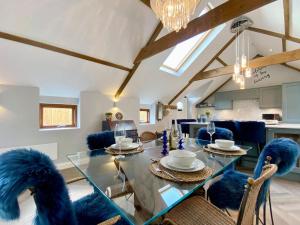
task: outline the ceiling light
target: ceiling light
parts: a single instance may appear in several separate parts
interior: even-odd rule
[[[195,9],[198,4],[200,0],[151,0],[150,2],[152,10],[155,12],[156,16],[160,19],[163,24],[164,27],[171,31],[174,30],[177,32],[181,29],[187,27],[188,22],[189,22],[191,17],[194,13]]]

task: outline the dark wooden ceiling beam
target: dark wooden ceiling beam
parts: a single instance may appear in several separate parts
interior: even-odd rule
[[[228,66],[227,65],[221,58],[217,57],[216,60],[224,66]]]
[[[178,32],[172,32],[159,39],[143,49],[139,55],[135,58],[135,63],[140,62],[145,59],[150,57],[174,46],[196,35],[209,30],[232,19],[249,12],[261,7],[277,0],[254,0],[248,1],[234,0],[230,0],[211,10],[205,14],[191,21],[188,25],[186,29],[183,29]]]
[[[130,68],[117,64],[97,58],[86,55],[76,52],[62,48],[52,45],[37,41],[19,36],[3,32],[0,32],[0,38],[20,43],[32,46],[43,49],[62,54],[81,59],[111,67],[122,70],[126,71],[130,71]]]
[[[286,52],[286,46],[287,42],[286,38],[282,38],[282,51],[285,52]]]
[[[300,60],[300,49],[295,50],[276,54],[268,56],[262,57],[257,58],[249,61],[249,65],[251,68],[255,68],[264,67],[272,65],[285,63],[293,61]],[[208,79],[233,73],[234,69],[233,70],[233,65],[229,65],[231,66],[228,66],[211,70],[199,73],[193,78],[193,81]]]
[[[115,95],[115,98],[119,98],[119,97],[122,93],[125,88],[131,79],[141,63],[141,62],[137,63],[134,63],[134,65],[133,67],[128,74],[117,91]],[[151,44],[156,39],[163,28],[163,26],[161,22],[159,22],[159,23],[152,34],[146,45],[147,46]]]
[[[290,7],[289,0],[283,0],[284,16],[284,20],[285,32],[285,36],[290,36]]]
[[[284,34],[279,33],[267,30],[254,27],[249,27],[248,30],[259,33],[275,37],[288,40],[289,41],[297,43],[300,43],[300,38],[293,37],[291,36],[287,36]]]
[[[234,36],[215,54],[215,55],[199,72],[199,73],[203,72],[219,57],[228,47],[229,46],[233,43],[236,38],[236,36]],[[193,81],[194,78],[197,74],[179,91],[171,100],[170,100],[168,104],[172,104],[184,91],[188,88]]]
[[[296,71],[299,72],[300,72],[300,68],[295,67],[285,63],[282,63],[284,64],[280,64],[286,67]]]
[[[151,8],[150,1],[151,0],[139,0],[147,6]]]

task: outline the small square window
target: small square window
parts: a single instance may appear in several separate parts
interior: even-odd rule
[[[54,104],[45,104],[41,103],[40,106],[40,128],[58,128],[73,127],[77,127],[77,105]]]
[[[140,109],[140,123],[150,123],[150,110],[148,109]]]

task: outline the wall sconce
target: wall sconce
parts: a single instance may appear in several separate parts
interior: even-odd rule
[[[117,102],[115,100],[113,103],[113,108],[117,108]]]
[[[182,102],[178,102],[177,105],[177,110],[179,111],[183,111],[183,103]]]

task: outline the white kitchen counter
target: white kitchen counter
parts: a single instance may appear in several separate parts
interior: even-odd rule
[[[282,123],[278,123],[280,124],[272,125],[266,125],[266,128],[270,128],[285,129],[300,129],[300,124],[294,124]]]

